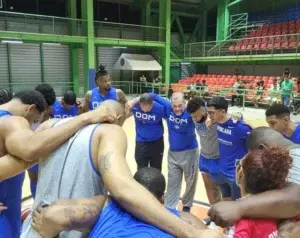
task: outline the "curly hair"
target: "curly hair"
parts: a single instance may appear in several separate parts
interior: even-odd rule
[[[43,95],[46,102],[48,106],[53,106],[56,100],[56,95],[54,90],[50,85],[46,84],[41,84],[37,86],[36,85],[35,90],[39,92]]]
[[[45,111],[47,105],[45,99],[41,93],[35,90],[24,90],[17,92],[13,97],[13,99],[19,99],[23,104],[28,105],[35,105],[37,110],[41,113]]]
[[[263,149],[257,149],[252,151],[248,153],[242,163],[243,172],[244,176],[245,189],[246,193],[255,194],[275,189],[280,189],[284,187],[287,181],[287,177],[289,173],[289,169],[291,168],[293,159],[290,157],[289,152],[278,147],[267,147]]]
[[[188,101],[187,108],[187,112],[191,114],[194,113],[202,107],[205,107],[206,106],[205,102],[202,98],[198,97],[196,97]]]

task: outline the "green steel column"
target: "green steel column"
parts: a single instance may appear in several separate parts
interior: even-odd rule
[[[162,70],[164,82],[169,85],[170,83],[170,54],[171,34],[171,0],[167,0],[163,1],[159,1],[159,26],[162,27],[166,28],[165,31],[165,47],[160,50],[160,62],[162,66],[163,70]]]
[[[226,39],[227,35],[228,28],[229,24],[229,10],[228,8],[229,0],[220,0],[218,5],[217,18],[217,33],[216,35],[217,41],[221,41]]]
[[[142,3],[141,8],[142,6],[142,24],[144,25],[148,25],[148,26],[152,25],[151,16],[151,7],[153,0],[143,0]]]
[[[207,10],[203,11],[202,16],[202,22],[201,37],[201,41],[203,42],[207,40],[207,11],[205,11]]]
[[[78,48],[75,46],[71,45],[69,46],[70,54],[69,52],[70,62],[70,73],[71,81],[74,92],[78,95],[79,93],[79,79],[78,60]],[[77,7],[76,0],[68,0],[68,17],[74,19],[77,19]],[[77,35],[77,27],[78,21],[74,20],[71,20],[70,25],[71,35]]]
[[[87,43],[83,45],[84,71],[84,91],[86,92],[96,86],[95,83],[95,42],[94,21],[93,5],[93,1],[91,0],[82,0],[82,19],[86,21],[84,24],[85,35],[87,36]]]
[[[40,56],[41,72],[41,80],[43,84],[45,80],[44,65],[44,55],[43,48],[42,44],[39,44]]]

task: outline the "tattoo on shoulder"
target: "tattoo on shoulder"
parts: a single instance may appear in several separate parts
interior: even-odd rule
[[[104,171],[109,171],[111,168],[111,157],[113,153],[112,151],[109,151],[101,155],[99,159],[100,161],[100,170],[106,172]]]

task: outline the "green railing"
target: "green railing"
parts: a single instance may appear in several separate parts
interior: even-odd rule
[[[82,20],[78,19],[67,18],[51,16],[39,15],[22,13],[8,12],[4,11],[0,11],[0,31],[23,32],[45,34],[70,35],[77,36],[84,36],[82,31],[83,27],[86,22]]]
[[[184,58],[187,59],[199,58],[212,57],[224,57],[228,56],[232,57],[259,56],[270,56],[288,54],[298,54],[300,50],[300,34],[291,34],[287,35],[268,36],[248,38],[238,39],[234,39],[223,41],[217,41],[201,42],[185,44],[184,47]]]
[[[165,33],[166,29],[161,27],[157,27],[142,25],[138,25],[118,23],[100,21],[96,21],[94,22],[95,28],[95,33],[96,37],[111,38],[121,39],[128,40],[154,41],[159,42],[165,42],[165,38],[166,34]]]

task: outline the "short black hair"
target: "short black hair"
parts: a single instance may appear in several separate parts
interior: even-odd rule
[[[162,173],[157,169],[150,167],[146,167],[137,171],[134,176],[134,179],[143,186],[149,191],[157,198],[160,199],[163,195],[165,191],[166,186],[166,182],[164,177]]]
[[[98,71],[96,73],[95,77],[95,81],[96,81],[98,77],[105,76],[109,76],[108,71],[106,69],[106,65],[103,65],[101,64]]]
[[[12,94],[9,90],[5,89],[1,89],[0,92],[0,105],[4,104],[8,102],[12,99],[13,95]]]
[[[54,89],[48,84],[41,84],[37,86],[36,85],[35,90],[39,92],[43,95],[46,102],[48,106],[53,106],[56,100],[56,95]]]
[[[144,104],[151,105],[153,102],[153,96],[152,98],[151,94],[147,93],[145,93],[141,95],[139,99],[139,103]]]
[[[45,111],[47,104],[43,95],[39,92],[35,90],[24,90],[17,92],[13,97],[13,99],[19,99],[23,104],[28,105],[35,105],[37,110],[41,113]]]
[[[217,96],[218,97],[214,97],[210,99],[208,103],[208,107],[214,107],[219,110],[225,110],[226,113],[228,110],[228,104],[227,100],[223,97]]]
[[[265,116],[273,116],[273,115],[277,117],[286,116],[286,115],[290,116],[290,110],[286,105],[282,104],[274,104],[268,108],[265,113]]]
[[[65,92],[63,98],[64,102],[68,105],[74,105],[76,102],[76,96],[75,92],[74,92],[70,90],[69,90]]]
[[[194,113],[202,107],[205,107],[205,102],[202,98],[198,97],[196,97],[188,101],[187,108],[187,112],[190,114]]]

